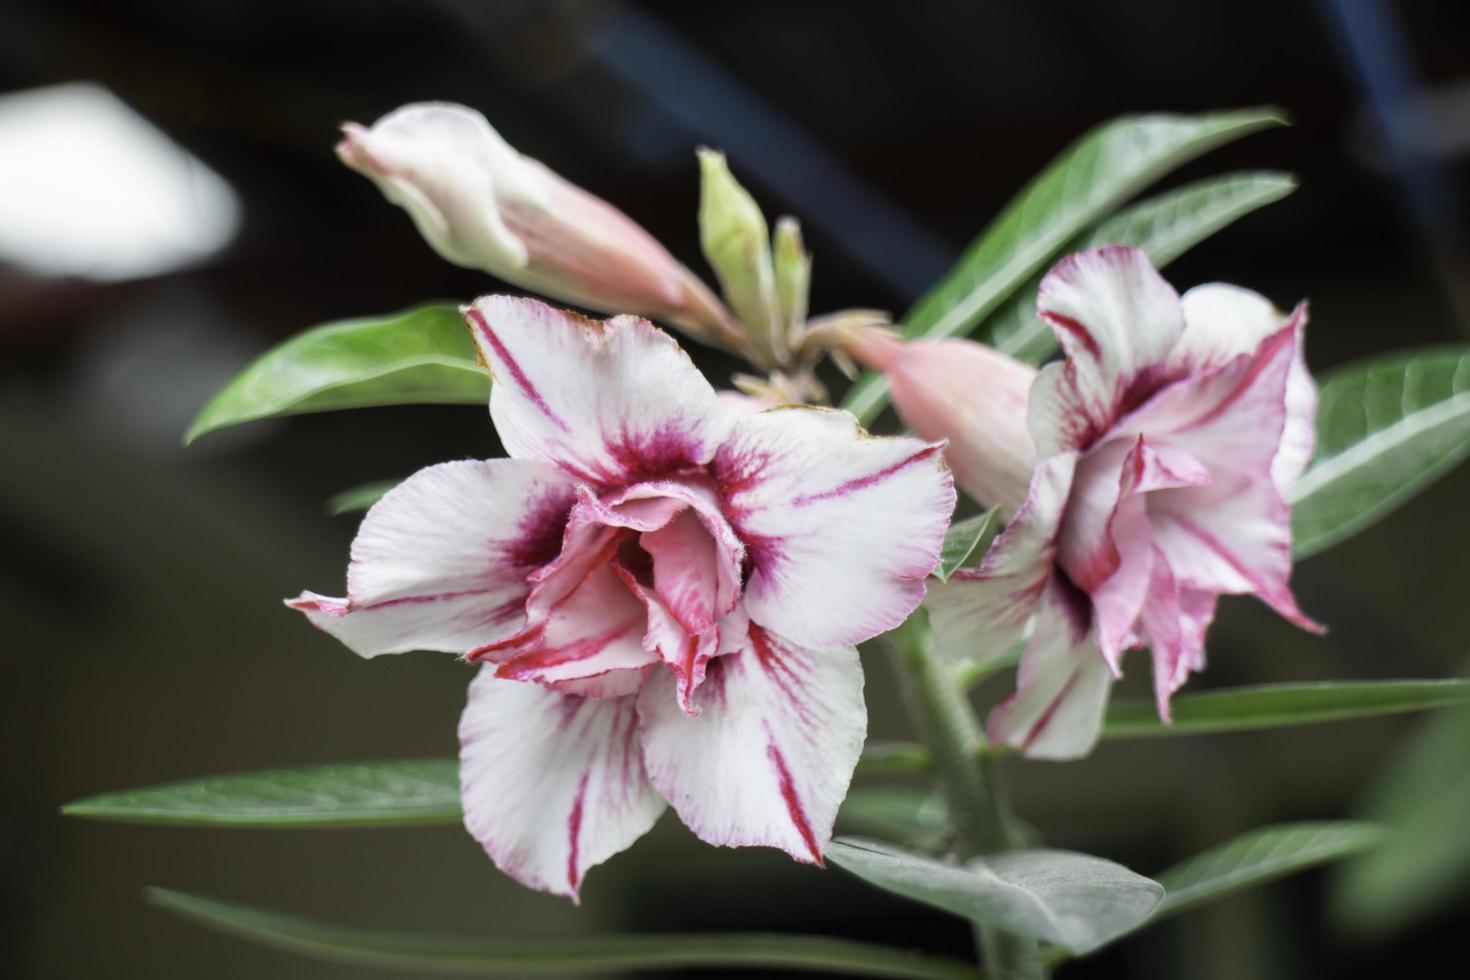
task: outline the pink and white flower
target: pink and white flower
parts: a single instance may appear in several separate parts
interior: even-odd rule
[[[344,600],[305,593],[288,603],[364,657],[422,649],[455,653],[482,664],[460,724],[462,794],[466,826],[502,870],[531,887],[575,896],[586,870],[624,849],[650,828],[668,803],[698,836],[714,845],[775,845],[802,861],[819,863],[867,730],[857,643],[896,626],[919,604],[955,499],[941,447],[914,439],[868,437],[847,412],[791,407],[742,414],[723,409],[716,393],[670,337],[637,317],[590,321],[531,300],[493,296],[464,310],[481,355],[495,379],[489,409],[510,458],[426,467],[387,495],[366,516],[354,544]]]
[[[1126,649],[1150,648],[1158,710],[1167,721],[1170,697],[1204,661],[1204,638],[1221,594],[1255,594],[1289,621],[1314,632],[1322,629],[1299,610],[1290,590],[1290,513],[1282,492],[1303,470],[1313,450],[1316,391],[1301,355],[1306,306],[1285,317],[1258,294],[1222,284],[1199,286],[1179,297],[1137,248],[1105,247],[1066,257],[1044,278],[1037,312],[1054,330],[1066,359],[1035,372],[992,351],[971,357],[880,349],[900,413],[928,438],[947,436],[961,485],[973,492],[981,469],[980,494],[1015,515],[980,566],[931,589],[927,602],[939,650],[951,656],[989,659],[1024,641],[1016,694],[989,716],[990,737],[1037,757],[1069,758],[1087,754],[1097,738],[1108,695]],[[1016,390],[1017,371],[1030,372],[1026,440],[998,404]],[[995,487],[1026,453],[1034,453],[1028,483]],[[924,370],[937,375],[928,386],[903,379]],[[949,399],[948,415],[930,393]]]

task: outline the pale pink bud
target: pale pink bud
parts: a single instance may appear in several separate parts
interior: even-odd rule
[[[478,111],[450,103],[417,103],[393,111],[369,128],[348,122],[336,151],[345,164],[372,179],[389,200],[407,210],[424,238],[442,257],[460,266],[482,270],[520,287],[600,311],[648,314],[686,328],[700,337],[726,343],[738,336],[719,300],[646,231],[616,208],[571,183],[509,145]]]
[[[959,487],[982,504],[1000,507],[1004,515],[1013,514],[1026,497],[1034,461],[1034,448],[1027,426],[1028,395],[1036,370],[987,346],[966,340],[903,341],[886,329],[867,327],[853,332],[846,348],[857,360],[886,374],[897,413],[914,433],[927,440],[949,439],[945,454]]]

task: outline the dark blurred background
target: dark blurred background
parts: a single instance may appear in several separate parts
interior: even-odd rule
[[[446,656],[357,659],[278,604],[299,589],[339,590],[355,519],[325,516],[329,494],[444,459],[500,451],[483,409],[420,407],[309,416],[215,433],[185,452],[178,438],[206,398],[259,351],[320,321],[493,291],[495,282],[438,260],[395,207],[332,156],[336,127],[420,99],[458,100],[483,110],[511,143],[627,211],[698,270],[696,145],[718,146],[770,214],[797,214],[816,257],[813,310],[872,305],[901,313],[1026,180],[1086,128],[1123,112],[1280,104],[1296,125],[1250,137],[1178,172],[1169,184],[1241,167],[1296,171],[1302,189],[1193,250],[1167,271],[1181,287],[1212,278],[1251,285],[1282,306],[1311,298],[1310,361],[1318,371],[1377,351],[1465,339],[1467,150],[1470,146],[1470,4],[1141,0],[1089,5],[1012,3],[250,2],[14,0],[0,6],[0,188],[0,718],[0,974],[41,977],[345,977],[370,972],[302,960],[193,928],[141,904],[140,888],[151,883],[354,923],[494,932],[792,929],[968,952],[965,925],[772,853],[706,849],[668,816],[653,835],[591,876],[581,908],[513,886],[458,828],[327,833],[176,830],[62,821],[57,806],[90,793],[231,770],[369,758],[450,755],[469,671]],[[1352,815],[1366,786],[1424,722],[1398,718],[1258,734],[1107,744],[1080,765],[1008,764],[1019,810],[1054,843],[1104,854],[1147,874],[1265,821]],[[1460,471],[1366,534],[1302,565],[1295,581],[1304,608],[1333,627],[1322,641],[1296,632],[1248,600],[1227,601],[1211,640],[1211,669],[1191,689],[1262,681],[1451,675],[1465,656],[1468,472]],[[1470,903],[1452,896],[1396,931],[1370,938],[1327,915],[1330,875],[1314,872],[1193,912],[1064,970],[1075,977],[1377,977],[1469,966],[1463,935]],[[76,141],[66,169],[20,167],[32,126],[116,114],[107,91],[175,144],[129,163],[142,190],[108,191],[117,165],[98,124],[44,138]],[[885,663],[872,661],[868,685],[874,737],[907,735]],[[1135,663],[1126,688],[1141,694],[1146,672]],[[701,356],[714,375],[732,365]]]

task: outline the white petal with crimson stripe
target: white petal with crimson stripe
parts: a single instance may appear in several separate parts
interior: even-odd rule
[[[287,602],[363,657],[425,649],[462,654],[512,633],[522,622],[529,573],[554,558],[560,548],[562,529],[575,496],[574,482],[550,464],[515,460],[463,461],[423,468],[388,493],[367,513],[352,546],[347,599],[335,599],[308,592]]]
[[[713,467],[726,516],[744,541],[752,571],[746,584],[745,605],[752,621],[803,647],[827,647],[862,642],[901,623],[922,600],[925,579],[935,565],[955,500],[953,481],[942,459],[942,446],[908,438],[872,438],[848,412],[786,406],[737,420]]]
[[[713,388],[671,337],[641,318],[622,316],[598,322],[528,299],[497,295],[482,297],[464,310],[480,354],[495,378],[489,406],[499,436],[511,457],[551,461],[591,484],[609,486],[672,473],[707,463],[728,431],[729,419],[721,409]]]
[[[591,699],[549,691],[540,686],[495,678],[493,665],[486,665],[474,679],[459,727],[461,796],[466,827],[500,869],[526,886],[574,897],[587,870],[628,847],[651,828],[666,805],[647,779],[639,753],[635,698]]]
[[[752,625],[747,649],[712,660],[695,700],[701,714],[691,718],[677,705],[670,671],[649,682],[637,700],[645,763],[650,779],[695,834],[708,843],[723,846],[765,845],[781,848],[798,860],[819,864],[867,734],[862,670],[855,648],[797,649]]]

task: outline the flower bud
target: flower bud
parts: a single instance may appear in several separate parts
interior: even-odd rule
[[[481,113],[452,103],[418,103],[399,108],[368,128],[348,122],[336,151],[345,164],[372,179],[390,201],[404,208],[433,249],[453,264],[485,271],[517,286],[599,311],[650,315],[684,327],[697,337],[729,345],[740,337],[719,301],[645,230],[610,204],[573,185],[537,161],[521,155],[499,135]]]
[[[987,346],[967,340],[904,341],[886,329],[867,327],[853,331],[845,349],[863,364],[886,374],[895,408],[908,428],[925,440],[949,439],[945,454],[958,486],[980,503],[1000,508],[1005,516],[1014,514],[1026,497],[1036,453],[1026,424],[1029,390],[1037,373],[1034,369]]]
[[[730,172],[722,153],[702,148],[698,153],[702,176],[699,218],[702,248],[721,285],[725,296],[748,333],[756,350],[769,353],[772,364],[781,364],[786,360],[787,348],[775,278],[768,227],[758,205]]]
[[[774,275],[780,314],[789,343],[794,345],[807,319],[812,262],[811,255],[805,251],[799,224],[795,218],[784,216],[778,220],[774,236]]]

